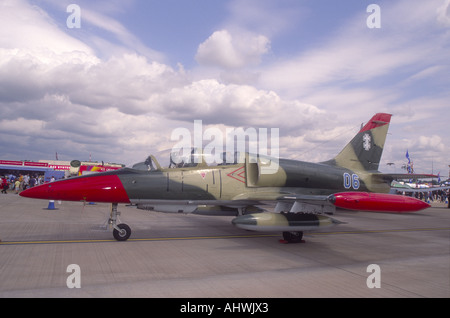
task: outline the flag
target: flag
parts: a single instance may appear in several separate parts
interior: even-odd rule
[[[56,151],[56,160],[58,160],[58,155]]]
[[[407,169],[408,173],[412,174],[410,173],[414,172],[412,170],[411,164],[412,166],[409,154],[409,153],[408,149],[406,153],[406,157],[408,160]]]
[[[437,176],[438,176],[438,184],[442,183],[441,182],[440,173],[440,171]]]

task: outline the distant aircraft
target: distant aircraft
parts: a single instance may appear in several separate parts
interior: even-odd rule
[[[252,157],[247,152],[242,163],[233,162],[209,167],[205,161],[187,166],[171,168],[162,168],[153,155],[147,161],[129,168],[68,179],[46,184],[23,191],[20,196],[39,199],[112,203],[109,221],[113,228],[113,236],[121,242],[130,238],[131,230],[127,224],[117,224],[118,204],[131,204],[141,209],[163,212],[205,214],[216,215],[236,215],[231,223],[240,228],[256,231],[280,231],[287,242],[300,242],[304,231],[312,230],[341,223],[326,214],[333,214],[337,207],[351,210],[400,213],[417,211],[430,207],[427,203],[411,197],[389,194],[391,182],[396,178],[407,175],[380,173],[378,169],[391,118],[390,114],[380,113],[373,116],[337,156],[330,160],[319,163],[314,163],[260,156]],[[275,207],[273,212],[265,212],[261,207],[268,201],[274,202]],[[265,173],[263,168],[276,163],[276,170],[272,173]],[[437,177],[432,175],[413,175],[417,177]]]

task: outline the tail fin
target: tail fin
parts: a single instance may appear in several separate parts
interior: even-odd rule
[[[371,118],[370,120],[336,157],[326,163],[350,169],[356,171],[378,171],[383,149],[392,114],[378,113]]]

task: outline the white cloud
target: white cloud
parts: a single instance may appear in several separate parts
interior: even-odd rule
[[[184,77],[165,64],[150,62],[144,57],[135,54],[112,58],[106,61],[102,61],[92,56],[77,52],[57,54],[52,52],[36,52],[32,50],[0,50],[0,100],[7,101],[20,101],[43,98],[47,93],[65,95],[74,103],[86,105],[96,108],[104,108],[115,107],[126,113],[144,113],[151,110],[146,108],[146,101],[151,94],[160,93],[184,82]],[[42,56],[46,56],[45,60],[52,61],[48,63],[44,62]]]
[[[395,45],[390,41],[386,41],[382,39],[377,39],[372,36],[360,35],[359,37],[351,36],[334,40],[320,48],[301,53],[298,57],[285,61],[281,61],[266,69],[261,74],[261,83],[266,87],[272,87],[293,94],[297,92],[304,94],[315,90],[319,87],[330,86],[342,86],[350,84],[358,84],[379,78],[403,67],[412,65],[423,60],[430,51],[424,46],[418,44],[411,47],[416,54],[412,53],[404,47]]]
[[[120,22],[96,11],[89,10],[87,5],[83,10],[82,17],[85,22],[94,26],[98,27],[111,33],[116,37],[123,46],[122,49],[120,46],[111,44],[107,46],[107,50],[103,49],[105,43],[101,43],[101,46],[96,46],[103,56],[113,56],[115,52],[128,48],[134,48],[131,50],[128,49],[129,52],[137,52],[154,61],[164,62],[165,58],[164,54],[148,47],[142,43],[142,41],[124,27]],[[97,37],[89,37],[88,41],[98,45],[98,42],[105,42],[105,40],[99,41]],[[112,52],[110,48],[114,48]]]
[[[232,35],[229,31],[225,30],[215,31],[204,43],[200,44],[196,55],[196,59],[200,64],[216,66],[228,69],[241,68],[245,66],[254,65],[260,63],[262,55],[266,54],[269,50],[270,46],[270,42],[268,38],[262,35],[257,35],[245,33]]]
[[[169,118],[180,119],[190,122],[197,119],[203,119],[209,124],[218,124],[222,123],[231,126],[276,127],[283,127],[283,132],[287,133],[291,129],[296,129],[303,131],[317,124],[317,120],[324,114],[317,107],[294,100],[284,100],[273,91],[259,90],[249,85],[222,84],[215,80],[200,80],[183,87],[174,88],[167,94],[160,95],[151,103],[159,106],[163,113]],[[296,117],[296,121],[291,121],[293,113]]]
[[[0,3],[0,48],[15,49],[17,48],[50,51],[57,53],[80,51],[89,54],[93,52],[91,48],[82,42],[74,38],[69,37],[62,31],[58,27],[47,14],[45,11],[36,6],[30,6],[25,0],[5,0]]]
[[[443,4],[437,10],[437,21],[443,25],[444,26],[449,27],[450,25],[450,0],[445,0]]]
[[[420,136],[417,140],[413,142],[412,146],[417,146],[419,150],[424,150],[438,152],[444,151],[445,147],[443,143],[442,144],[442,139],[441,137],[436,135],[431,135],[433,136]]]

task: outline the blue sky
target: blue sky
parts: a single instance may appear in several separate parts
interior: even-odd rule
[[[129,27],[130,31],[138,35],[148,47],[153,47],[167,54],[171,64],[182,63],[188,66],[192,66],[195,61],[194,58],[199,42],[200,43],[214,31],[214,26],[217,22],[224,18],[225,2],[204,0],[196,1],[182,1],[172,0],[170,1],[147,1],[143,3],[136,4],[132,11],[132,20],[128,14],[123,15],[125,25]]]
[[[450,143],[447,137],[450,87],[450,0],[347,1],[253,0],[165,0],[96,1],[78,0],[5,0],[0,5],[0,144],[3,150],[0,156],[5,159],[52,159],[56,150],[61,160],[86,159],[90,153],[95,160],[121,162],[129,165],[142,160],[150,153],[171,147],[170,132],[179,127],[192,128],[194,120],[203,120],[205,127],[216,127],[223,130],[235,127],[280,128],[280,156],[310,161],[322,161],[333,157],[355,134],[359,126],[377,112],[393,113],[393,117],[380,170],[400,172],[407,148],[418,172],[448,173]],[[73,2],[81,8],[81,28],[67,28],[66,21],[69,15],[65,10]],[[381,28],[368,28],[366,9],[372,3],[380,7]],[[387,166],[386,162],[395,162],[395,166]]]
[[[294,0],[274,1],[261,0],[243,1],[180,0],[154,1],[79,1],[64,0],[60,1],[31,1],[36,5],[46,8],[48,13],[58,22],[64,24],[68,14],[63,10],[71,3],[76,3],[84,10],[94,10],[110,17],[121,24],[131,33],[140,39],[146,46],[167,54],[168,62],[174,65],[179,62],[188,67],[193,67],[196,63],[194,58],[199,44],[216,30],[230,27],[239,27],[270,36],[273,44],[271,56],[289,56],[298,52],[305,48],[317,44],[331,36],[339,29],[346,20],[355,16],[360,16],[363,22],[366,18],[366,7],[371,1],[349,0],[339,3],[327,0],[311,1],[298,1]],[[114,41],[114,35],[87,23],[86,28],[92,32]],[[84,30],[66,30],[69,35],[83,39]],[[360,27],[366,27],[364,22]]]

